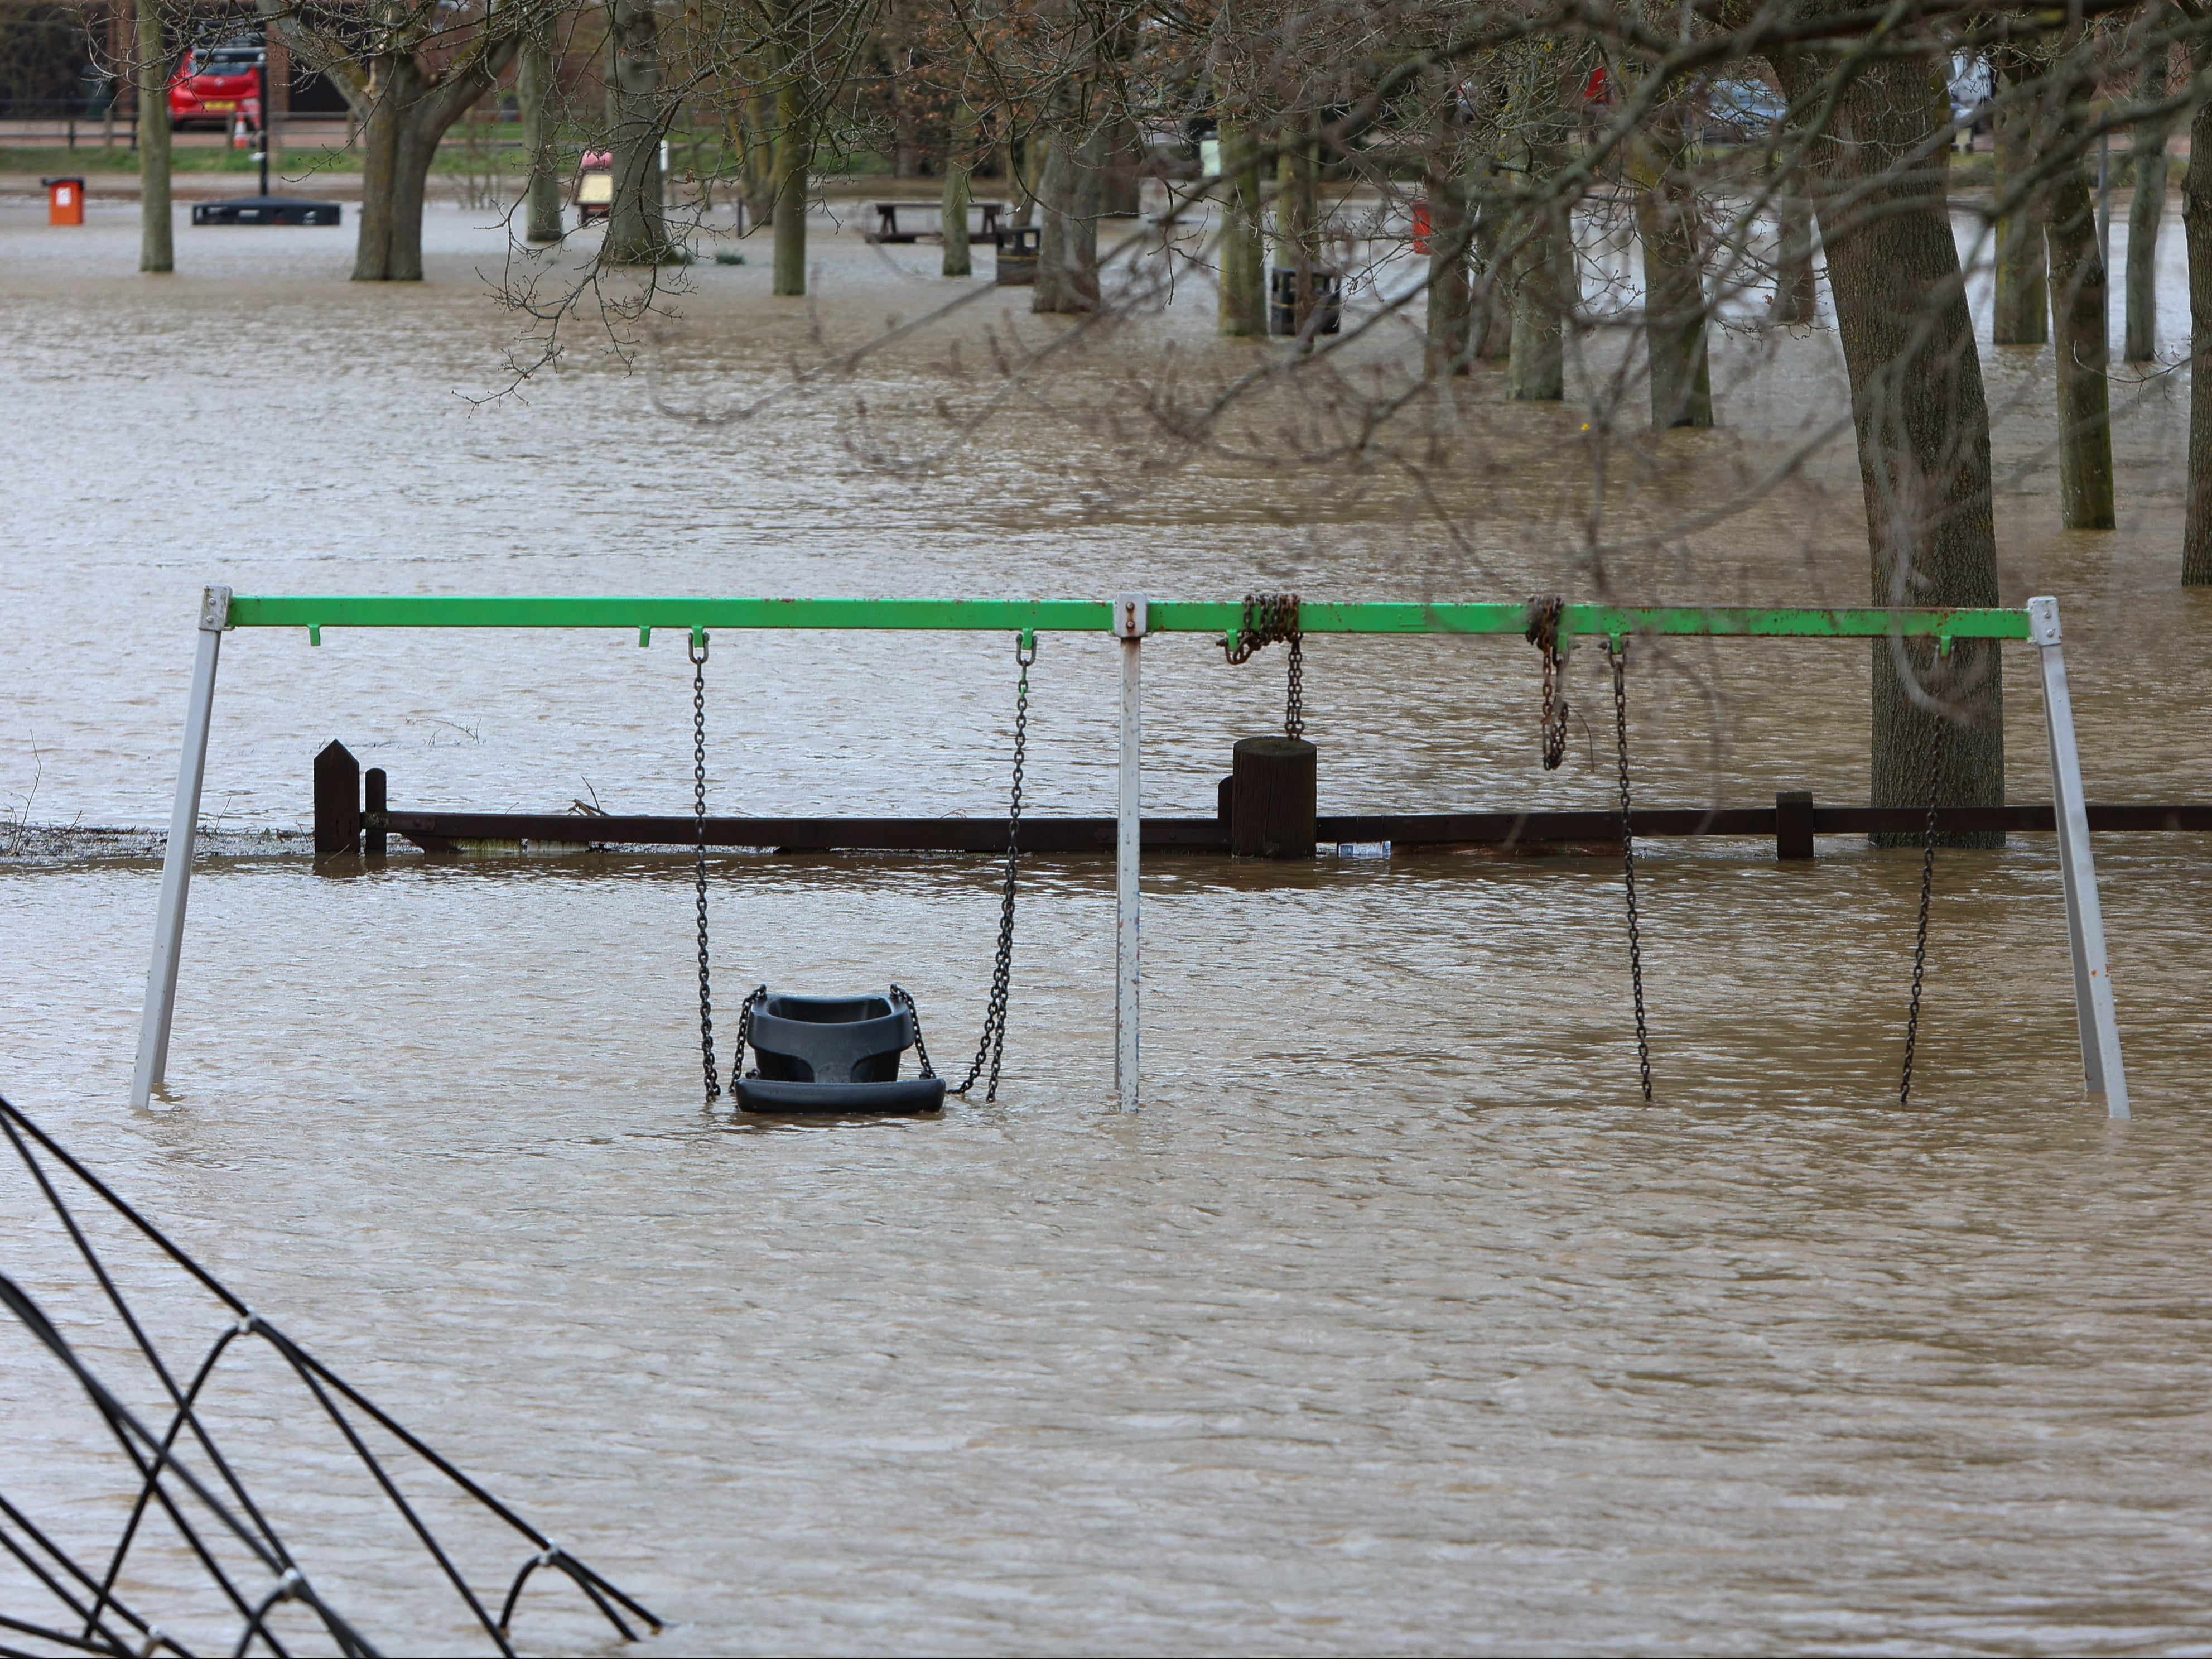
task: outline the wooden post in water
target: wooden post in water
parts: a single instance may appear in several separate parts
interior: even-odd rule
[[[1813,860],[1815,856],[1813,825],[1814,796],[1808,792],[1777,792],[1776,799],[1777,858],[1781,860]]]
[[[1283,860],[1310,860],[1316,855],[1316,752],[1314,744],[1299,738],[1269,737],[1241,739],[1234,746],[1232,801],[1229,826],[1231,854]]]
[[[341,742],[334,740],[316,756],[313,764],[313,814],[315,856],[319,859],[337,854],[357,852],[361,824],[361,769],[356,760]]]
[[[384,768],[368,769],[365,775],[364,849],[367,855],[374,859],[384,859],[387,853],[387,777]]]

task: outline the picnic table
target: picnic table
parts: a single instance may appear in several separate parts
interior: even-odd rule
[[[943,239],[940,202],[930,201],[878,202],[870,204],[878,221],[876,228],[864,234],[870,243],[908,244]],[[997,201],[973,201],[969,206],[981,214],[981,229],[970,232],[968,239],[970,243],[994,244],[1004,204]],[[901,211],[930,216],[927,229],[901,229],[897,216]]]

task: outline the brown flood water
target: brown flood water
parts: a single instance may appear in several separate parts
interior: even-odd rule
[[[1746,842],[1648,847],[1644,936],[1660,1105],[1636,1105],[1618,869],[1610,861],[1320,858],[1310,869],[1160,859],[1146,874],[1146,1110],[1110,1105],[1111,864],[1058,859],[1027,872],[1002,1103],[883,1127],[737,1127],[698,1103],[687,869],[673,858],[389,865],[333,877],[280,855],[210,860],[196,882],[167,1109],[137,1116],[125,1101],[158,872],[149,860],[0,861],[0,1088],[412,1425],[673,1623],[663,1651],[2174,1651],[2212,1645],[2203,1070],[2212,883],[2197,837],[2104,837],[2097,849],[2136,1121],[2112,1127],[2082,1103],[2052,845],[2032,836],[1939,863],[1929,994],[1913,1110],[1894,1106],[1917,857],[1826,840],[1811,866]],[[0,210],[13,485],[0,804],[40,824],[164,823],[198,592],[655,592],[1232,596],[1261,586],[1364,599],[1595,592],[1586,408],[1506,408],[1478,380],[1452,428],[1299,479],[1166,448],[1130,411],[1139,377],[1199,386],[1259,356],[1215,342],[1204,287],[1033,387],[1005,388],[990,344],[1057,331],[996,292],[752,421],[702,427],[655,410],[742,402],[801,361],[942,302],[933,252],[823,240],[815,307],[769,301],[764,266],[702,267],[624,376],[584,339],[522,398],[479,406],[513,327],[483,297],[501,237],[441,209],[423,288],[352,288],[347,233],[180,231],[177,280],[136,279],[131,213],[99,204],[81,234]],[[332,634],[229,636],[204,809],[227,830],[300,827],[312,752],[333,736],[391,773],[395,805],[679,811],[689,804],[689,672],[672,638]],[[2121,384],[2119,532],[2057,532],[2045,352],[1990,352],[2005,600],[2060,597],[2092,799],[2212,799],[2203,596],[2176,590],[2185,376]],[[717,640],[708,691],[714,800],[720,811],[990,813],[1002,799],[1013,689],[1007,640],[768,636]],[[1743,334],[1716,358],[1722,429],[1611,452],[1601,557],[1611,592],[1639,601],[1863,602],[1856,477],[1834,446],[1737,513],[1707,517],[1840,407],[1833,336]],[[1583,743],[1559,775],[1535,765],[1536,664],[1518,641],[1324,641],[1307,653],[1324,811],[1604,805],[1607,755]],[[721,989],[915,988],[942,1061],[962,1054],[988,982],[993,874],[981,860],[729,856],[713,892]],[[1632,695],[1642,800],[1758,805],[1784,787],[1864,799],[1866,657],[1857,647],[1710,645],[1641,665]],[[481,1648],[288,1389],[253,1361],[216,1389],[316,1582],[389,1651]],[[1282,671],[1178,637],[1147,648],[1147,811],[1207,811],[1231,744],[1274,717]],[[79,1543],[107,1533],[124,1474],[50,1361],[0,1337],[0,1487]],[[1113,785],[1111,647],[1051,637],[1034,672],[1032,810],[1106,811]],[[5,1182],[8,1272],[97,1355],[114,1346],[23,1181]],[[2046,799],[2039,698],[2024,653],[2008,666],[2012,798]],[[998,412],[947,473],[908,477],[872,455],[942,441],[938,398]],[[540,1583],[515,1629],[535,1651],[604,1647],[567,1594]],[[210,1644],[216,1607],[156,1549],[137,1589]],[[2174,222],[2165,322],[2176,353],[2187,320]],[[1298,412],[1283,395],[1237,419],[1268,444]],[[165,1331],[207,1333],[211,1319],[153,1289]],[[1603,738],[1597,666],[1583,653],[1574,693]],[[474,1536],[464,1556],[502,1581],[520,1559]],[[0,1613],[35,1605],[0,1569]]]

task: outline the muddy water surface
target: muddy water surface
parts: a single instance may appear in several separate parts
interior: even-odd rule
[[[1025,890],[1006,1087],[932,1124],[741,1128],[698,1104],[686,870],[669,859],[388,864],[320,875],[280,854],[210,860],[197,879],[167,1102],[143,1117],[125,1103],[158,869],[149,860],[0,861],[0,1085],[299,1335],[673,1623],[666,1650],[2172,1650],[2210,1638],[2203,1249],[2212,1139],[2200,1107],[2212,892],[2199,840],[2108,836],[2098,847],[2137,1121],[2110,1127],[2081,1103],[2050,840],[1942,859],[1916,1105],[1893,1106],[1917,860],[1835,842],[1790,868],[1751,842],[1650,848],[1645,937],[1661,1106],[1636,1107],[1618,871],[1605,861],[1322,858],[1298,871],[1163,860],[1147,874],[1146,1109],[1110,1115],[1111,866],[1078,858],[1036,865]],[[1757,483],[1841,395],[1832,335],[1729,339],[1717,358],[1723,430],[1617,447],[1594,543],[1589,408],[1506,409],[1480,380],[1439,440],[1297,476],[1230,453],[1172,453],[1133,416],[1138,390],[1249,367],[1212,337],[1206,290],[1011,392],[990,365],[1053,329],[995,293],[749,421],[696,422],[944,299],[928,252],[823,241],[813,311],[769,301],[761,266],[700,268],[624,375],[580,339],[559,372],[488,405],[514,326],[484,297],[501,240],[444,210],[421,289],[355,289],[330,235],[182,230],[175,282],[131,277],[132,221],[98,206],[80,238],[0,216],[14,483],[0,771],[11,817],[140,826],[165,819],[197,592],[666,592],[1232,596],[1260,585],[1359,598],[1583,596],[1856,603],[1866,591],[1855,472],[1828,448],[1772,489]],[[311,754],[333,736],[391,774],[396,805],[674,811],[688,804],[690,674],[672,638],[331,634],[228,637],[205,810],[241,832],[301,825]],[[2203,598],[2174,589],[2185,383],[2125,386],[2118,533],[2055,531],[2045,354],[1991,352],[2005,599],[2060,596],[2094,799],[2209,799]],[[714,801],[728,811],[991,812],[1001,798],[1012,708],[1007,640],[718,639],[709,682]],[[1608,757],[1593,736],[1556,775],[1534,765],[1535,665],[1517,641],[1321,641],[1307,658],[1325,811],[1604,804]],[[717,966],[725,988],[914,987],[941,1060],[961,1054],[988,985],[994,896],[979,861],[742,855],[716,867]],[[1709,646],[1638,667],[1638,785],[1652,804],[1864,799],[1866,660],[1856,648]],[[471,1636],[275,1373],[244,1364],[217,1394],[313,1573],[391,1650],[464,1650]],[[1275,717],[1281,672],[1180,638],[1148,647],[1147,810],[1207,811],[1231,743]],[[122,1476],[49,1361],[0,1344],[0,1486],[72,1540],[100,1537]],[[1030,776],[1036,811],[1106,811],[1113,783],[1110,647],[1048,637],[1036,670]],[[6,1182],[9,1273],[99,1355],[113,1345],[27,1187]],[[2024,655],[2008,667],[2012,796],[2046,799],[2037,693]],[[550,1587],[532,1590],[516,1637],[540,1650],[592,1650],[603,1638]],[[139,1589],[216,1629],[177,1563],[155,1553]],[[948,430],[997,405],[950,471],[902,470]],[[212,1322],[132,1264],[168,1331]],[[441,1511],[488,1579],[518,1563]],[[1574,692],[1602,737],[1601,688],[1584,661]]]

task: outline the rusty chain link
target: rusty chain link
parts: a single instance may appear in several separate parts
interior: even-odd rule
[[[1245,663],[1268,643],[1287,642],[1288,659],[1285,732],[1289,738],[1301,739],[1304,727],[1303,708],[1303,638],[1300,625],[1301,600],[1296,592],[1262,592],[1245,595],[1243,618],[1238,629],[1222,640],[1225,659],[1231,665]]]
[[[1569,707],[1564,683],[1565,656],[1559,647],[1559,628],[1565,603],[1558,595],[1528,601],[1529,623],[1525,637],[1542,653],[1542,708],[1540,734],[1542,765],[1545,770],[1557,770],[1563,762],[1569,720]]]

